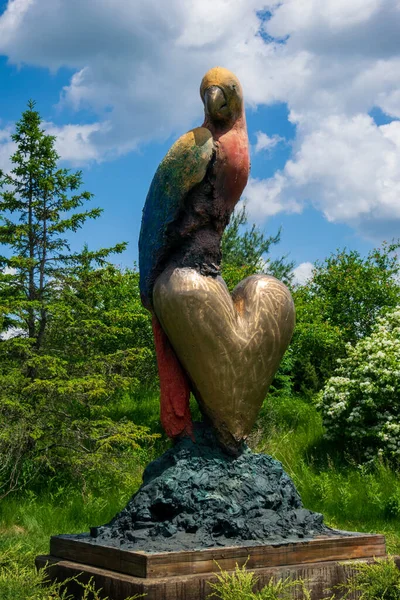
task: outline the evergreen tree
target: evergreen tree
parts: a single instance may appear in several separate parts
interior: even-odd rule
[[[281,228],[276,235],[266,236],[254,223],[250,228],[246,228],[248,221],[246,206],[234,212],[222,238],[222,275],[230,290],[244,278],[255,273],[263,273],[275,276],[286,284],[290,284],[293,278],[292,271],[295,263],[287,260],[287,255],[272,260],[268,255],[272,247],[280,242],[281,236]]]
[[[97,219],[101,214],[101,209],[77,210],[93,197],[88,191],[80,191],[82,180],[82,171],[72,172],[57,167],[59,157],[55,149],[55,137],[46,134],[41,127],[42,121],[33,101],[29,101],[28,108],[17,123],[15,133],[11,136],[17,148],[11,159],[13,168],[9,174],[0,173],[0,221],[0,242],[11,254],[0,256],[0,288],[2,292],[4,327],[13,327],[27,338],[38,351],[42,346],[48,319],[48,306],[55,286],[82,258],[82,254],[72,252],[65,234],[69,231],[75,232],[89,219]],[[113,248],[87,253],[86,258],[101,264],[111,252],[121,252],[127,245],[119,244]]]
[[[111,248],[91,251],[86,247],[80,252],[72,252],[67,235],[75,232],[89,219],[97,219],[102,211],[97,208],[86,210],[83,205],[93,197],[88,191],[80,191],[83,174],[58,167],[59,157],[55,149],[55,137],[46,134],[34,103],[30,101],[12,136],[17,148],[11,159],[13,167],[10,173],[0,173],[0,243],[4,249],[0,264],[0,496],[55,472],[86,481],[92,475],[99,481],[100,471],[111,476],[118,471],[123,477],[125,462],[115,460],[119,451],[135,452],[140,442],[152,439],[145,428],[113,416],[112,403],[120,392],[134,389],[144,365],[154,363],[151,351],[133,326],[135,318],[143,320],[143,331],[150,328],[139,302],[133,299],[137,291],[137,282],[128,279],[107,261],[109,254],[121,252],[126,246],[123,242]]]

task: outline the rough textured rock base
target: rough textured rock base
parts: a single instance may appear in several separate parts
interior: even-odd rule
[[[239,455],[235,457],[226,454],[218,445],[211,431],[204,426],[196,425],[194,441],[189,438],[182,439],[162,456],[148,465],[144,473],[142,486],[126,506],[108,525],[92,528],[91,535],[93,542],[152,552],[205,548],[216,546],[250,545],[311,538],[321,534],[328,534],[332,531],[324,525],[322,515],[303,508],[300,497],[292,481],[284,471],[280,463],[267,455],[253,453],[244,445]]]

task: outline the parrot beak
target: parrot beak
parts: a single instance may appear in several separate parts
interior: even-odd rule
[[[223,110],[227,105],[226,99],[224,93],[220,87],[216,86],[211,86],[205,90],[205,104],[206,112],[212,117],[217,117],[221,118]]]

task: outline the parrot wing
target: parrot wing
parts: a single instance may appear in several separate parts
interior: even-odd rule
[[[146,200],[143,212],[139,244],[140,289],[143,303],[149,308],[152,304],[152,291],[154,282],[159,273],[160,266],[168,255],[169,245],[167,233],[167,228],[177,217],[186,196],[190,190],[204,179],[208,167],[215,151],[214,141],[211,133],[206,127],[198,127],[181,136],[172,146],[160,164],[153,178]]]

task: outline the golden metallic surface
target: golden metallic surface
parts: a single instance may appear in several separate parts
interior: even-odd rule
[[[256,275],[246,278],[236,287],[231,296],[222,278],[207,277],[190,268],[171,268],[164,271],[156,281],[153,292],[154,309],[177,354],[190,377],[194,387],[196,398],[203,412],[211,421],[224,445],[233,449],[250,433],[274,375],[291,338],[295,322],[295,309],[289,290],[277,279],[263,275]]]

